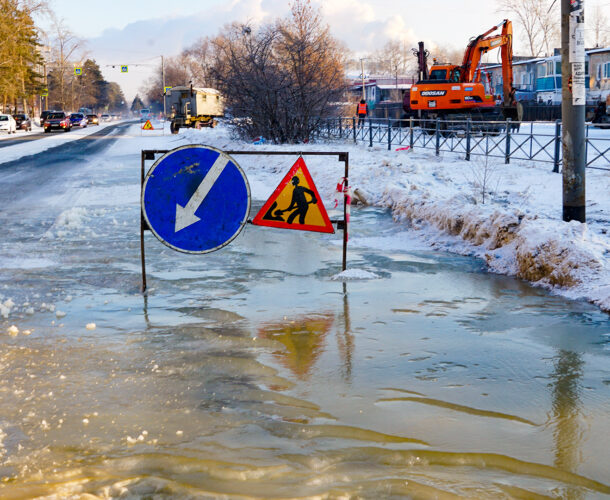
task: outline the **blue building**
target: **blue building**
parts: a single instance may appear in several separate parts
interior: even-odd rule
[[[539,103],[555,105],[561,104],[562,83],[561,64],[561,57],[559,49],[555,49],[555,55],[546,57],[526,59],[513,61],[513,85],[517,90],[517,100],[532,101]],[[484,66],[484,71],[489,72],[495,94],[500,98],[502,93],[502,73],[500,64],[494,64]],[[589,65],[589,51],[587,51],[585,62],[585,83],[588,97],[590,88]]]

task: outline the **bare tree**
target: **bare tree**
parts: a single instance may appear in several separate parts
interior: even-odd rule
[[[74,97],[74,78],[73,69],[75,64],[81,61],[85,58],[84,47],[84,42],[68,29],[63,20],[52,15],[52,26],[49,35],[49,45],[51,49],[51,59],[48,64],[54,85],[50,92],[49,101],[61,109],[65,109],[68,104],[72,104]]]
[[[508,14],[524,32],[526,44],[531,55],[537,57],[544,53],[551,54],[553,47],[558,44],[558,40],[560,21],[559,10],[559,3],[552,0],[498,0],[499,10]],[[519,36],[514,38],[518,41],[522,40]]]
[[[183,52],[177,56],[165,58],[163,69],[160,62],[154,73],[139,90],[146,100],[149,106],[159,110],[163,110],[163,86],[175,87],[176,86],[186,86],[193,82],[194,87],[200,83],[194,80],[192,70],[192,58],[187,55]],[[165,74],[165,82],[163,82],[163,70]]]
[[[408,74],[416,70],[416,62],[412,55],[411,49],[405,41],[395,40],[390,40],[379,50],[376,51],[369,56],[368,66],[371,72],[394,76]]]
[[[466,46],[462,49],[444,46],[445,45],[432,45],[432,50],[431,48],[430,53],[432,60],[437,62],[440,64],[444,63],[458,65],[462,63],[464,51]]]
[[[297,142],[308,140],[323,118],[330,116],[336,112],[335,102],[341,99],[346,84],[344,76],[345,50],[330,34],[328,27],[323,24],[319,13],[305,0],[297,0],[292,4],[290,17],[256,29],[251,26],[234,23],[224,28],[220,34],[211,41],[214,54],[212,74],[224,95],[230,112],[236,117],[235,123],[238,133],[252,137],[262,135],[275,142]]]
[[[600,5],[596,5],[585,18],[585,21],[587,25],[586,32],[586,37],[589,44],[595,47],[604,47],[610,44],[610,25],[607,17],[604,13]]]
[[[212,61],[212,53],[213,49],[211,41],[207,36],[200,39],[191,46],[183,51],[182,55],[191,80],[195,86],[202,87],[215,87],[210,76],[210,68]]]

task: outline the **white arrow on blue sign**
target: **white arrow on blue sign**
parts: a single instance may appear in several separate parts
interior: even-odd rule
[[[189,253],[208,253],[226,246],[239,234],[246,224],[250,209],[250,189],[246,176],[235,160],[227,154],[213,147],[200,145],[190,145],[177,148],[165,154],[154,163],[146,176],[142,191],[141,205],[143,214],[152,232],[161,242],[178,251]]]

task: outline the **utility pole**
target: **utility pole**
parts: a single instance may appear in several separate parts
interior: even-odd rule
[[[562,132],[563,166],[562,172],[563,180],[563,220],[567,222],[574,220],[581,222],[586,222],[585,175],[586,160],[585,135],[585,106],[586,102],[585,79],[584,11],[584,0],[561,0],[561,49],[562,71]]]
[[[163,117],[165,120],[166,116],[166,108],[165,87],[165,78],[164,61],[164,57],[165,56],[161,55],[162,75],[162,79],[163,91],[162,96],[163,94]]]

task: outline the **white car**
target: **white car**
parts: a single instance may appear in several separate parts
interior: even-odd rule
[[[16,122],[12,116],[7,114],[0,114],[0,132],[5,130],[9,134],[16,133],[17,127]]]

